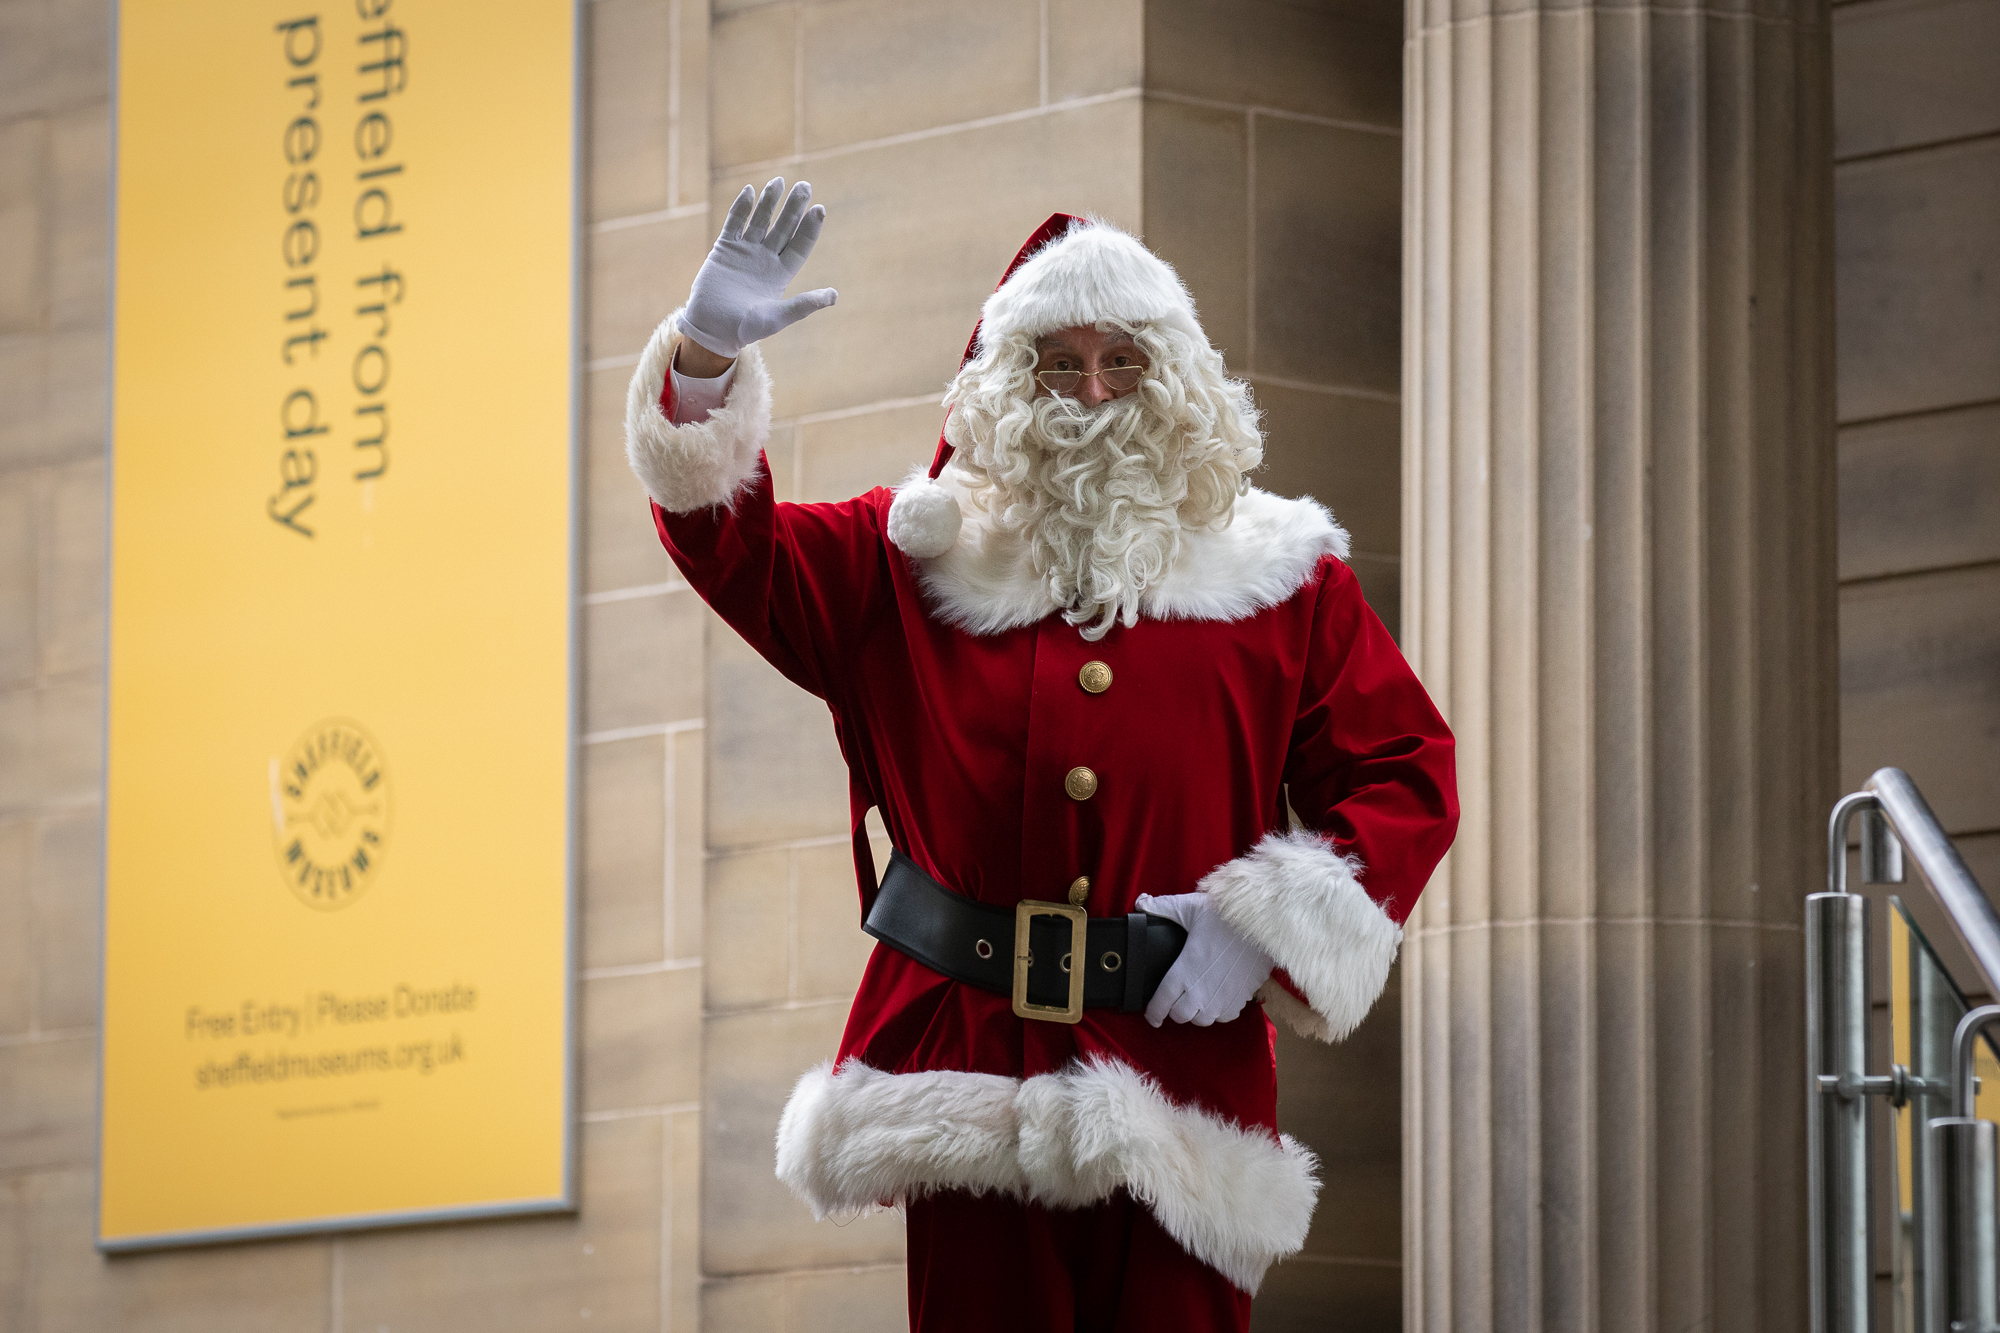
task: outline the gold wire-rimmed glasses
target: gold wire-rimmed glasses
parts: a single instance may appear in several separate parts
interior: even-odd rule
[[[1123,394],[1134,390],[1144,375],[1146,367],[1139,365],[1106,366],[1095,372],[1064,370],[1039,371],[1035,376],[1037,382],[1052,393],[1061,396],[1072,396],[1080,388],[1083,378],[1097,377],[1104,388],[1115,394]]]

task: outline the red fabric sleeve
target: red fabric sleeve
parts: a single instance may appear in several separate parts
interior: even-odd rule
[[[1458,815],[1452,735],[1389,633],[1365,601],[1351,569],[1329,557],[1318,580],[1311,643],[1285,773],[1292,808],[1307,826],[1332,838],[1337,851],[1360,858],[1362,887],[1393,921],[1403,922],[1455,835]]]
[[[760,453],[756,478],[733,504],[674,515],[652,503],[654,525],[667,551],[688,582],[718,615],[791,681],[830,702],[843,675],[843,664],[874,614],[894,605],[885,544],[880,538],[881,490],[835,504],[777,504],[767,459]],[[672,420],[672,375],[667,376],[660,409]]]

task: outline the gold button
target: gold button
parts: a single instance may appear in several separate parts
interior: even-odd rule
[[[1095,794],[1099,781],[1092,770],[1086,767],[1078,766],[1069,771],[1065,778],[1064,787],[1067,794],[1073,799],[1079,801],[1088,800]]]
[[[1110,687],[1113,679],[1112,671],[1105,662],[1094,660],[1084,664],[1079,673],[1079,683],[1088,693],[1101,694]]]
[[[1087,899],[1091,886],[1090,878],[1086,875],[1077,877],[1070,885],[1068,891],[1068,901],[1073,906],[1082,906]]]

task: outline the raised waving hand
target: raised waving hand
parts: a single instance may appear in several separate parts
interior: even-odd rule
[[[759,194],[747,185],[731,206],[718,239],[694,280],[681,325],[687,336],[718,357],[734,358],[749,344],[768,337],[838,299],[834,288],[821,288],[785,298],[784,291],[812,253],[824,222],[825,208],[811,204],[811,185],[801,180],[787,193],[783,178],[773,178]]]

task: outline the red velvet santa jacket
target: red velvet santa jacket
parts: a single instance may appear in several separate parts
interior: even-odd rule
[[[1062,899],[1076,876],[1089,875],[1091,916],[1128,913],[1139,895],[1208,890],[1215,908],[1282,968],[1258,998],[1304,1032],[1331,1041],[1353,1029],[1379,995],[1401,939],[1400,926],[1452,837],[1457,817],[1450,734],[1343,563],[1347,538],[1318,504],[1250,491],[1224,531],[1189,533],[1171,573],[1146,595],[1139,623],[1089,643],[1057,614],[1019,545],[969,504],[959,543],[937,559],[915,562],[886,540],[889,489],[833,504],[776,504],[761,449],[769,429],[770,385],[755,347],[744,352],[726,406],[698,425],[672,426],[660,406],[675,333],[671,319],[649,345],[628,398],[628,448],[672,560],[715,611],[788,678],[827,702],[850,777],[855,825],[875,806],[893,842],[943,885],[989,904]],[[1318,1186],[1312,1154],[1276,1131],[1273,1041],[1263,1009],[1253,1003],[1236,1022],[1199,1027],[1095,1008],[1074,1025],[1018,1019],[1008,997],[960,984],[879,943],[863,975],[835,1061],[803,1077],[778,1130],[778,1174],[824,1216],[939,1189],[1001,1190],[1056,1206],[1084,1206],[1124,1187],[1190,1251],[1251,1292],[1270,1263],[1302,1246]],[[1111,667],[1112,685],[1095,695],[1079,685],[1079,669],[1095,660]],[[1081,765],[1099,778],[1091,798],[1072,800],[1063,779]],[[875,884],[860,833],[863,914]],[[1290,830],[1286,798],[1305,828]]]

